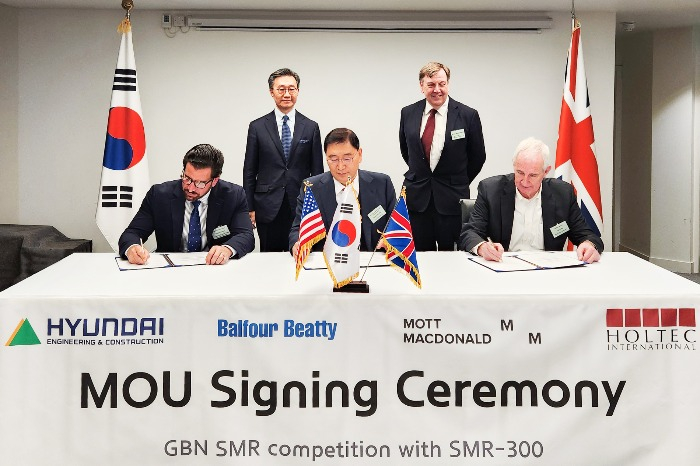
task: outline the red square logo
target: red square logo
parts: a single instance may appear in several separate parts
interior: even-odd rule
[[[679,308],[679,326],[688,327],[696,327],[695,314],[695,308]]]
[[[606,323],[608,327],[623,327],[623,309],[607,309],[606,319]]]
[[[665,327],[678,326],[678,310],[674,308],[673,309],[669,308],[661,308],[661,326]]]
[[[646,308],[642,310],[642,319],[644,327],[659,327],[660,323],[659,314],[659,309],[654,309]]]
[[[624,309],[624,327],[641,327],[640,309]]]

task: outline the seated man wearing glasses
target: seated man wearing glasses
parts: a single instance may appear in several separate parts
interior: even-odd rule
[[[152,186],[146,195],[139,210],[119,240],[119,254],[132,264],[144,264],[150,255],[142,245],[155,230],[158,252],[184,252],[207,251],[206,264],[223,264],[233,257],[239,258],[253,250],[255,242],[243,187],[219,179],[224,162],[222,152],[208,144],[200,144],[189,150],[183,158],[183,169],[180,180],[169,181]]]
[[[377,247],[381,236],[379,232],[384,230],[396,202],[395,190],[391,180],[387,175],[358,169],[362,159],[362,151],[358,137],[351,129],[338,128],[331,131],[324,140],[324,148],[329,171],[309,178],[305,182],[312,191],[320,211],[326,231],[330,228],[337,206],[337,199],[349,179],[358,195],[361,214],[361,228],[360,251],[370,251]],[[299,231],[304,195],[303,185],[297,199],[296,215],[289,236],[290,249],[295,259],[298,252]],[[313,251],[323,251],[324,240],[314,245]]]

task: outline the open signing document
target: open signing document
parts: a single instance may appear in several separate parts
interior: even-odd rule
[[[498,262],[494,261],[489,261],[479,256],[470,256],[469,259],[483,266],[495,271],[502,272],[555,269],[584,266],[587,263],[578,259],[575,251],[521,251],[517,252],[505,252],[502,257],[502,261]]]
[[[137,270],[184,266],[199,265],[205,265],[206,261],[207,251],[200,252],[178,253],[160,253],[152,252],[146,264],[141,265],[131,264],[127,260],[115,257],[118,266],[121,271],[132,270]]]

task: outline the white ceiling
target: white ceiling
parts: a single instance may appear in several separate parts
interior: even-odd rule
[[[400,10],[404,11],[419,10],[472,11],[533,11],[558,12],[571,10],[571,0],[431,0],[428,4],[428,0],[352,0],[352,6],[343,3],[326,0],[297,0],[293,2],[280,0],[134,0],[135,9],[161,10],[165,12],[183,12],[195,10],[219,10],[230,11],[240,9],[284,10],[292,8],[300,10]],[[579,0],[575,3],[577,12],[582,13],[588,11],[608,11],[617,12],[617,22],[635,22],[637,30],[654,28],[681,27],[696,25],[700,26],[700,0]],[[121,9],[121,0],[0,0],[5,5],[21,8],[68,8]]]

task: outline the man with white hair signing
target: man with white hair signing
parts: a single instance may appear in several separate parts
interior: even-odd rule
[[[575,193],[571,185],[558,179],[544,178],[551,169],[549,159],[549,149],[543,142],[533,138],[522,140],[516,149],[513,160],[514,173],[487,178],[479,183],[477,199],[468,222],[464,224],[460,236],[460,248],[493,261],[499,261],[504,251],[549,250],[562,250],[567,238],[577,247],[578,259],[589,263],[598,261],[603,250],[603,241],[587,225],[578,206]]]

